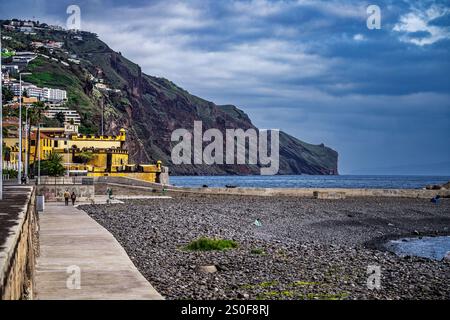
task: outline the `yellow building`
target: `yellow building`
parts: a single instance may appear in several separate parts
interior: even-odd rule
[[[12,169],[17,170],[18,166],[18,152],[19,148],[18,143],[18,138],[5,137],[3,138],[4,148],[4,155],[3,159],[4,163],[4,168],[7,169]]]
[[[22,102],[24,105],[29,104],[35,103],[39,101],[38,98],[34,97],[22,97]]]
[[[40,128],[40,139],[36,139],[37,135],[37,129],[33,128],[29,150],[29,160],[30,166],[39,159],[39,152],[34,156],[36,146],[39,144],[40,156],[41,161],[47,160],[52,152],[62,155],[62,163],[70,175],[80,175],[97,177],[102,176],[110,176],[129,177],[152,182],[159,182],[159,178],[162,171],[162,163],[159,161],[155,164],[138,165],[129,163],[129,157],[128,152],[124,147],[126,140],[126,132],[123,128],[119,131],[119,135],[105,135],[101,136],[97,135],[84,135],[75,133],[71,131],[74,128]],[[17,169],[18,163],[18,137],[10,137],[3,139],[6,145],[11,151],[8,160],[12,168]],[[22,159],[25,164],[27,145],[27,140],[24,134],[22,145],[23,149]]]
[[[43,154],[45,158],[49,156],[46,153],[48,146],[55,152],[61,154],[63,159],[63,163],[71,175],[104,176],[112,176],[129,177],[152,182],[158,182],[162,169],[160,160],[155,164],[138,165],[129,163],[129,156],[128,152],[124,147],[126,140],[126,133],[125,129],[121,129],[118,135],[85,135],[74,133],[68,133],[60,128],[41,128],[41,132],[45,133],[45,137],[50,139],[50,145],[43,143]]]
[[[10,162],[16,166],[17,166],[19,157],[18,155],[19,151],[19,137],[7,137],[3,139],[5,147],[10,148],[11,152]],[[53,153],[53,146],[52,139],[41,132],[40,147],[36,152],[40,150],[40,159],[43,160],[47,159],[52,151]],[[37,135],[34,131],[31,135],[30,152],[30,165],[34,162],[35,151],[36,145],[36,135]],[[22,160],[24,163],[26,158],[27,142],[28,142],[24,134],[22,141],[22,149],[23,147],[22,156]],[[39,153],[36,153],[36,159],[39,159]],[[3,159],[6,161],[8,159]]]

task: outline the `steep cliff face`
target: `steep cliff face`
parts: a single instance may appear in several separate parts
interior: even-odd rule
[[[183,128],[192,130],[194,121],[203,121],[203,129],[216,128],[223,132],[227,129],[244,129],[255,128],[248,116],[243,111],[232,105],[220,106],[190,94],[167,79],[155,77],[142,73],[141,68],[110,48],[93,34],[82,32],[83,42],[63,33],[53,33],[51,37],[64,40],[66,49],[81,60],[81,65],[68,68],[52,66],[54,62],[42,61],[37,65],[30,64],[34,74],[52,67],[54,74],[63,74],[72,80],[59,86],[67,89],[72,100],[69,104],[81,113],[83,120],[83,131],[97,131],[100,125],[102,111],[105,116],[105,133],[114,134],[122,127],[127,128],[128,140],[127,145],[132,159],[137,162],[152,162],[161,160],[171,168],[172,173],[198,175],[241,174],[259,174],[259,167],[252,165],[172,165],[170,156],[174,144],[170,141],[172,132],[176,129]],[[280,136],[280,174],[337,174],[337,152],[325,146],[307,144],[281,131]],[[102,80],[111,89],[117,89],[121,92],[97,90],[90,79],[90,75]]]

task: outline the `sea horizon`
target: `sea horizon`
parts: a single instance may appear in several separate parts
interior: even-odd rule
[[[170,184],[182,187],[201,187],[206,186],[215,188],[228,186],[248,188],[346,188],[355,189],[359,188],[376,189],[422,189],[429,185],[441,185],[450,181],[450,175],[277,175],[271,176],[249,175],[226,175],[192,176],[170,175]]]

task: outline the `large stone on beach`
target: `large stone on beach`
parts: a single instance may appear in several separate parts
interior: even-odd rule
[[[249,294],[245,293],[241,294],[243,293],[239,293],[238,296],[239,299],[249,299]]]
[[[445,255],[443,259],[445,261],[450,261],[450,251],[448,251]]]
[[[438,185],[427,185],[426,188],[428,190],[438,190],[442,189],[442,186]]]
[[[197,271],[207,273],[214,273],[218,271],[217,267],[214,265],[207,265],[205,266],[199,266],[197,269]]]

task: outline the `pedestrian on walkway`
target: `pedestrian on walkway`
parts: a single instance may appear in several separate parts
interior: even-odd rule
[[[113,198],[112,196],[113,192],[111,188],[107,188],[106,192],[107,196],[107,198],[106,203],[109,204]]]
[[[73,205],[75,205],[76,197],[77,197],[75,193],[76,192],[72,192],[71,196],[72,204]]]
[[[68,206],[69,202],[69,200],[70,194],[68,190],[66,189],[65,193],[64,191],[65,206]]]

